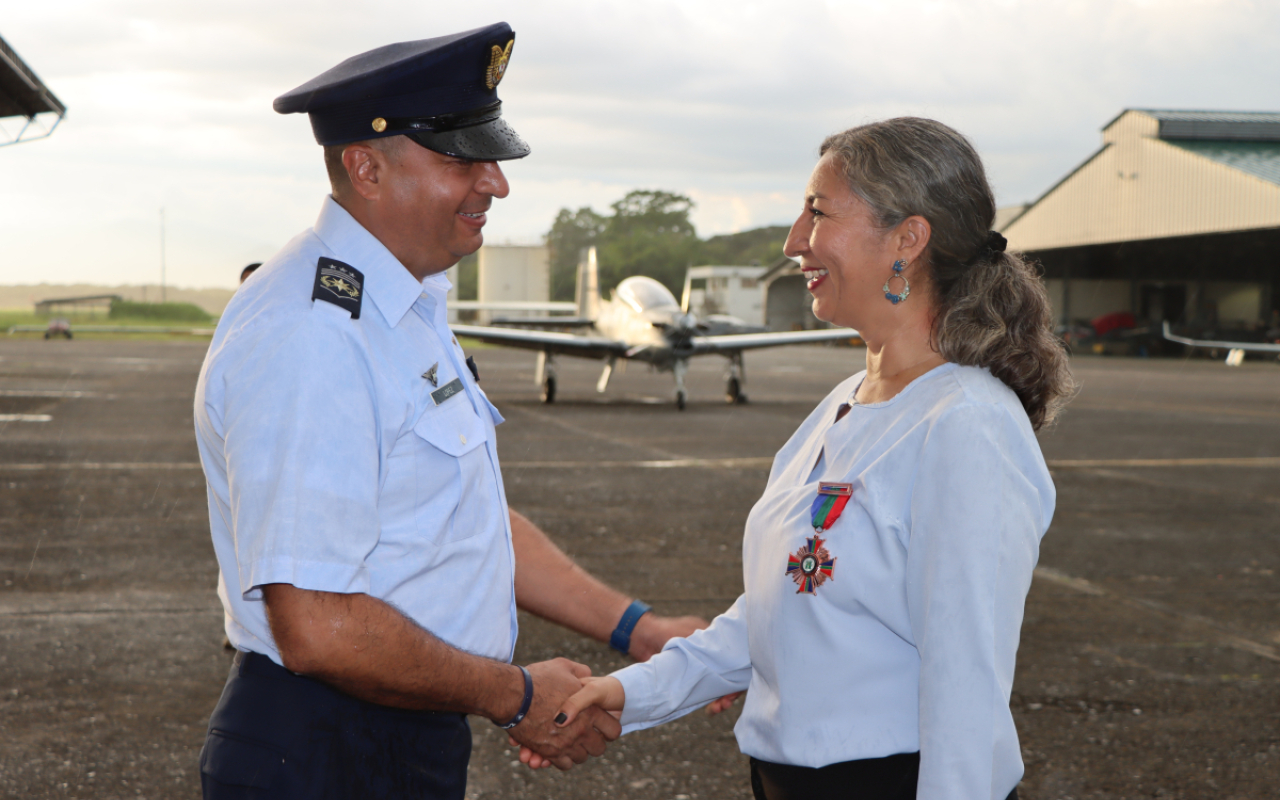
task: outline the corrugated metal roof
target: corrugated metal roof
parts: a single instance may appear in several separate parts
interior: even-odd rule
[[[1171,140],[1169,144],[1212,160],[1275,184],[1280,185],[1280,142],[1213,141],[1209,140]]]
[[[1141,110],[1159,122],[1158,137],[1167,140],[1194,139],[1207,140],[1264,141],[1280,141],[1280,112],[1228,112],[1161,110]]]
[[[1280,112],[1246,112],[1212,111],[1168,110],[1145,109],[1133,109],[1149,115],[1161,121],[1210,122],[1244,123],[1251,122],[1263,122],[1280,124]]]

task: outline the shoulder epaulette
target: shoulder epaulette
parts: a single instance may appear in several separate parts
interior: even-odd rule
[[[338,306],[348,311],[353,319],[359,319],[363,294],[363,274],[358,270],[342,262],[326,257],[319,257],[318,262],[312,300],[322,300]]]

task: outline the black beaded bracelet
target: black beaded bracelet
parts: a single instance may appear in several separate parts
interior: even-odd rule
[[[533,695],[533,683],[531,675],[524,666],[516,665],[521,670],[524,680],[524,696],[519,710],[513,718],[507,723],[499,726],[501,729],[508,730],[518,725],[526,716],[530,708]]]

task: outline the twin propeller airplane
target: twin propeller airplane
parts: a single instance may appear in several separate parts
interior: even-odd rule
[[[534,317],[495,319],[493,326],[450,325],[455,334],[498,345],[534,350],[538,352],[535,382],[540,385],[542,402],[553,403],[556,396],[555,356],[566,355],[605,361],[595,390],[604,393],[618,359],[641,361],[675,376],[675,406],[683,411],[687,400],[685,377],[690,357],[715,354],[727,359],[725,398],[729,403],[745,403],[743,351],[794,344],[853,339],[859,336],[855,329],[841,328],[786,332],[769,332],[729,317],[712,316],[701,319],[688,311],[689,295],[687,288],[681,304],[664,285],[647,276],[632,276],[619,283],[610,300],[600,298],[596,252],[592,247],[578,269],[577,317]],[[582,334],[547,330],[555,328],[579,328]]]

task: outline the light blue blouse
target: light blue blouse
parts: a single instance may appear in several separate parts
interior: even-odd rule
[[[1042,537],[1051,521],[1056,494],[1030,423],[1015,394],[986,370],[946,364],[920,377],[888,402],[856,406],[834,425],[838,405],[853,395],[865,372],[840,383],[798,429],[774,460],[767,487],[748,517],[743,546],[745,593],[707,629],[672,642],[652,660],[615,672],[625,687],[624,731],[642,729],[680,716],[728,692],[749,689],[735,732],[742,752],[762,760],[808,767],[920,751],[919,799],[1003,799],[1021,779],[1023,765],[1009,704],[1023,609]],[[805,595],[786,573],[787,562],[814,534],[809,515],[819,480],[853,484],[848,507],[822,538],[836,561],[831,579]]]
[[[381,243],[329,197],[314,227],[292,240],[241,287],[222,316],[200,375],[195,403],[195,426],[208,488],[212,537],[220,568],[218,592],[225,609],[227,635],[234,646],[282,661],[269,630],[260,586],[287,582],[302,589],[368,594],[386,601],[444,641],[473,653],[506,660],[512,656],[516,634],[514,553],[493,428],[503,420],[476,384],[446,323],[445,297],[450,284],[441,273],[419,283]],[[364,273],[363,298],[358,320],[337,304],[311,299],[320,256],[338,260]],[[432,392],[459,378],[464,390],[437,403]],[[425,376],[435,366],[435,383]]]

